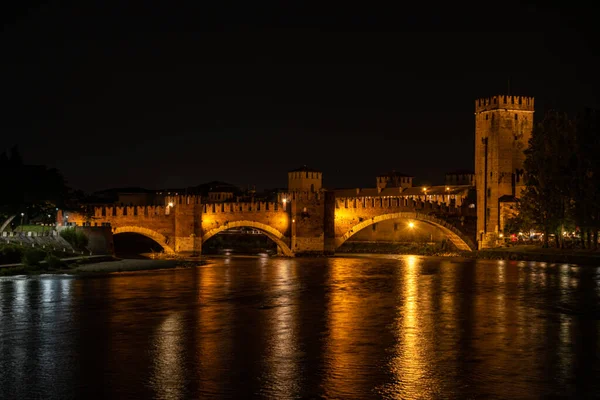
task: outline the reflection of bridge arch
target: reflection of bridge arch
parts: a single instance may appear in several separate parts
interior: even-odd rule
[[[440,219],[426,214],[421,214],[417,212],[400,212],[398,213],[391,213],[380,215],[359,223],[346,232],[343,236],[336,238],[336,248],[340,246],[352,236],[370,225],[380,222],[392,219],[397,219],[401,218],[406,219],[411,219],[425,222],[440,229],[459,250],[472,251],[476,249],[472,241],[457,229],[455,227]]]
[[[213,236],[225,230],[237,227],[251,227],[259,230],[276,243],[281,249],[284,255],[292,257],[293,253],[286,243],[284,234],[271,226],[254,221],[241,220],[243,221],[236,221],[230,222],[226,225],[222,225],[217,228],[212,229],[204,234],[202,238],[202,244]]]
[[[163,235],[157,232],[150,229],[145,228],[136,226],[124,226],[118,227],[113,229],[113,234],[128,233],[137,233],[145,236],[153,240],[163,247],[165,253],[174,253],[173,249],[168,243],[168,239]]]

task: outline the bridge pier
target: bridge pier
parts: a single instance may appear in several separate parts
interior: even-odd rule
[[[175,252],[184,255],[200,255],[202,247],[202,228],[201,224],[202,216],[202,205],[199,197],[195,196],[177,196],[172,207],[174,210],[174,228]]]

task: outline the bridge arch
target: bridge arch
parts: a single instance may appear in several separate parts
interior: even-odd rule
[[[168,243],[167,237],[157,232],[150,229],[136,226],[121,226],[113,229],[113,235],[124,233],[137,233],[147,237],[153,240],[159,244],[163,248],[165,253],[171,254],[175,253],[172,247]]]
[[[222,225],[217,228],[212,229],[205,233],[202,238],[202,243],[204,243],[213,236],[228,229],[238,227],[250,227],[259,230],[276,243],[281,249],[284,255],[291,257],[295,256],[285,240],[285,235],[278,230],[268,225],[254,221],[242,220],[240,221],[236,221],[230,222],[226,225]]]
[[[336,249],[351,237],[363,229],[373,224],[387,220],[403,218],[404,219],[411,219],[425,222],[440,229],[457,248],[464,251],[474,251],[476,248],[472,241],[457,229],[453,226],[442,220],[433,216],[416,212],[401,212],[397,213],[390,213],[377,216],[359,223],[355,225],[340,237],[336,238]]]

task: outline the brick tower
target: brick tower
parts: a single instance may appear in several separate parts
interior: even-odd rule
[[[294,191],[319,192],[322,188],[322,172],[308,167],[305,165],[302,167],[288,172],[288,191]]]
[[[478,244],[479,248],[495,247],[503,227],[502,210],[502,203],[514,203],[514,199],[519,196],[524,187],[523,177],[525,156],[524,151],[527,147],[533,129],[534,97],[529,97],[500,95],[476,100],[475,107],[475,178],[477,197],[477,220]]]

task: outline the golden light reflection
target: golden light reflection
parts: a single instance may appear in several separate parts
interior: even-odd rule
[[[327,307],[327,328],[329,332],[329,336],[324,354],[328,373],[325,376],[323,384],[326,398],[350,398],[363,391],[361,384],[361,370],[364,366],[365,355],[361,353],[369,349],[361,345],[361,341],[366,339],[360,332],[356,333],[365,322],[367,312],[363,307],[369,307],[365,303],[359,292],[352,290],[351,284],[352,278],[350,274],[357,271],[352,268],[346,268],[342,261],[332,259],[331,264],[329,278],[331,290]],[[356,268],[360,268],[357,264]]]
[[[419,297],[418,265],[419,261],[416,256],[408,256],[404,258],[403,273],[398,275],[404,279],[399,284],[401,288],[401,302],[397,310],[397,329],[398,341],[395,358],[392,363],[392,371],[396,376],[397,387],[393,392],[407,398],[426,398],[431,390],[430,383],[425,378],[427,373],[425,356],[429,350],[430,340],[425,335],[423,322],[419,319],[420,310],[426,313],[429,300],[427,295]]]
[[[228,297],[231,290],[231,266],[225,261],[224,271],[212,265],[205,266],[197,269],[198,279],[198,324],[196,330],[196,341],[198,345],[196,353],[196,363],[200,366],[198,370],[201,393],[209,397],[217,395],[222,389],[219,385],[221,377],[224,373],[224,369],[228,362],[233,362],[229,359],[232,355],[232,302],[221,300]]]
[[[172,313],[159,325],[154,335],[154,344],[156,355],[153,359],[154,360],[152,385],[158,396],[157,397],[163,399],[178,399],[182,398],[182,391],[186,377],[185,376],[182,365],[185,349],[182,343],[182,338],[183,332],[181,320],[181,313]]]

